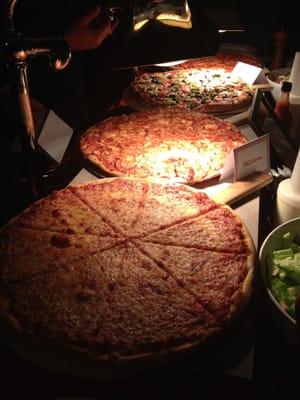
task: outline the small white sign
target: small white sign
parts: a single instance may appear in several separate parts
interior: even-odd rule
[[[220,181],[223,181],[230,177],[234,176],[234,182],[239,181],[255,172],[270,171],[270,149],[269,134],[256,138],[237,148],[231,151],[226,161],[221,174]]]
[[[261,68],[246,63],[240,62],[238,62],[234,68],[232,72],[232,75],[240,78],[245,82],[250,85],[256,83],[258,84],[267,83],[267,81],[263,72]]]
[[[235,167],[233,151],[230,151],[229,155],[228,155],[223,168],[221,174],[219,181],[221,182],[222,181],[228,180],[228,178],[232,178],[234,175],[234,165]]]
[[[59,163],[62,161],[63,157],[73,133],[73,129],[68,125],[51,110],[50,111],[38,140],[39,145],[55,160]]]
[[[270,135],[266,134],[243,145],[233,150],[234,158],[234,181],[238,181],[250,175],[255,172],[267,171],[270,170],[270,145],[269,136]]]

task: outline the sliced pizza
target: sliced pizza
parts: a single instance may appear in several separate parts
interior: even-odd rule
[[[252,280],[253,271],[252,267],[253,261],[248,254],[239,254],[226,252],[217,252],[177,246],[164,245],[147,242],[141,240],[136,242],[142,251],[154,260],[163,268],[181,285],[189,290],[206,310],[212,313],[220,323],[225,324],[232,320],[240,313],[247,301],[250,293],[249,289],[249,285]]]
[[[253,250],[249,241],[247,240],[248,234],[245,227],[242,223],[239,218],[234,215],[232,211],[225,207],[219,207],[211,210],[203,215],[185,221],[172,226],[165,229],[161,229],[143,238],[144,241],[162,244],[188,247],[205,250],[235,253],[247,253]]]
[[[164,353],[164,349],[180,348],[180,346],[193,347],[198,345],[210,335],[219,331],[220,326],[212,315],[203,307],[184,289],[178,286],[175,280],[131,244],[127,243],[113,248],[74,264],[72,268],[56,271],[20,284],[16,283],[8,286],[10,301],[8,307],[9,311],[19,322],[21,328],[30,335],[34,334],[52,342],[77,346],[97,357],[115,361],[119,359],[138,355],[143,356],[156,351]]]
[[[35,203],[22,213],[15,221],[15,225],[34,229],[45,230],[70,234],[88,234],[102,236],[118,237],[117,233],[113,231],[111,227],[104,222],[102,218],[79,198],[73,192],[69,187],[61,191],[55,192],[40,202]]]
[[[162,187],[160,182],[138,180],[130,179],[116,178],[112,181],[107,179],[73,187],[72,190],[85,202],[99,213],[107,223],[114,227],[115,230],[120,232],[127,237],[137,237],[146,235],[154,231],[167,227],[184,220],[205,213],[217,206],[205,193],[192,191],[191,189],[182,185],[166,184]]]
[[[67,267],[78,259],[82,259],[91,254],[94,254],[105,249],[113,247],[119,241],[125,240],[122,237],[116,238],[115,235],[111,236],[81,235],[68,234],[62,233],[22,227],[11,224],[1,233],[0,260],[0,278],[7,282],[19,281],[43,274],[48,271],[54,270]]]
[[[22,215],[10,221],[0,234],[0,335],[15,351],[42,366],[86,377],[101,366],[103,375],[118,376],[143,367],[157,364],[202,347],[225,332],[243,311],[251,295],[254,249],[248,232],[230,209],[216,203],[205,194],[183,185],[160,183],[154,181],[124,178],[109,178],[71,187],[67,190],[41,200]],[[60,221],[49,231],[49,220],[52,224],[54,208],[55,214],[68,219],[73,231],[65,232]],[[103,235],[102,223],[108,227],[107,234]],[[83,220],[79,210],[85,210]],[[94,367],[87,370],[86,363]],[[91,232],[84,227],[94,227]],[[99,220],[100,230],[95,226]]]

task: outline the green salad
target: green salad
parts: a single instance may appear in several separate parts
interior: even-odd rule
[[[268,277],[272,293],[284,310],[288,312],[295,319],[295,301],[300,292],[300,246],[296,240],[296,235],[288,232],[281,237],[282,244],[279,250],[273,251],[268,258]]]

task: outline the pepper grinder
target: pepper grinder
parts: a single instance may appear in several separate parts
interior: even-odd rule
[[[300,150],[299,150],[292,174],[290,178],[284,180],[278,185],[276,202],[275,219],[276,226],[281,224],[293,218],[300,217]]]
[[[288,37],[287,33],[282,26],[281,30],[278,31],[274,33],[274,51],[273,58],[271,64],[271,70],[276,69],[282,68],[284,64],[284,60],[285,50],[287,42]]]

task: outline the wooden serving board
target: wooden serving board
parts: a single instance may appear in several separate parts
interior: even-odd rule
[[[243,180],[235,182],[229,187],[211,196],[215,201],[224,204],[231,205],[237,202],[258,191],[272,182],[273,178],[271,174],[267,172],[255,172]]]

